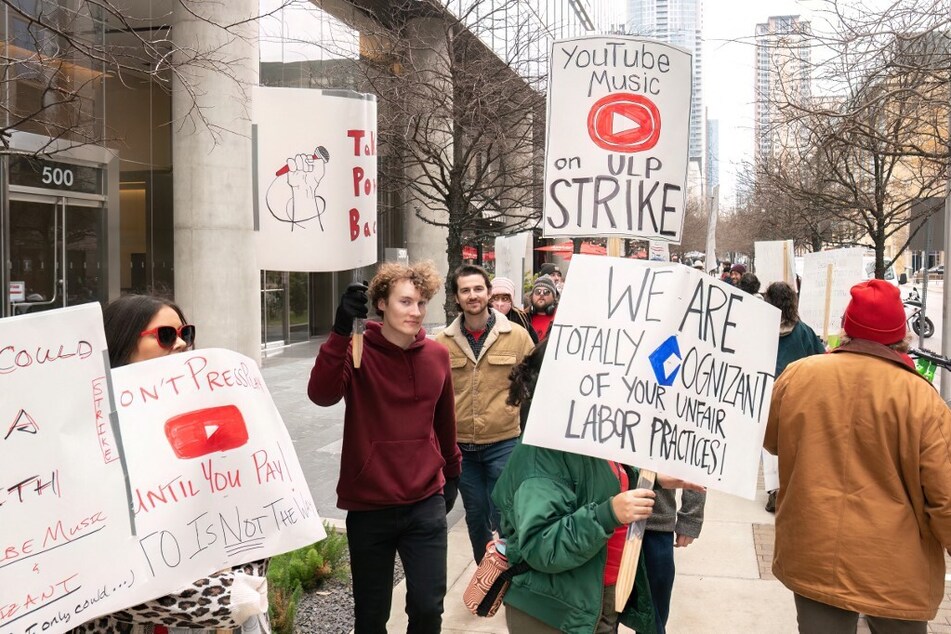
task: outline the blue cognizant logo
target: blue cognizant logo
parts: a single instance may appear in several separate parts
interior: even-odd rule
[[[671,335],[656,349],[649,356],[650,363],[656,378],[659,385],[664,386],[672,386],[681,366],[679,362],[682,358],[678,341],[675,335]]]

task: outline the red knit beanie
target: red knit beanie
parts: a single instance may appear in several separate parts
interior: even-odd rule
[[[866,339],[886,345],[897,343],[906,336],[906,317],[898,288],[884,280],[873,279],[868,281],[854,285],[850,292],[852,298],[846,310],[843,321],[843,328],[848,336],[855,339]]]

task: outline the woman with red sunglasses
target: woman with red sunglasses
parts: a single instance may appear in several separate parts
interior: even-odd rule
[[[183,630],[191,634],[240,634],[243,625],[245,634],[268,631],[266,609],[261,613],[260,595],[255,590],[255,584],[260,585],[266,575],[267,559],[219,572],[196,581],[175,595],[169,595],[90,621],[71,630],[68,634],[177,634]],[[195,345],[195,326],[188,324],[181,309],[171,301],[159,297],[140,295],[125,295],[110,303],[103,313],[110,363],[113,368],[188,350]]]
[[[104,310],[104,323],[112,368],[184,351],[193,347],[195,339],[195,326],[188,324],[180,308],[172,302],[163,298],[144,295],[125,295],[110,303]]]

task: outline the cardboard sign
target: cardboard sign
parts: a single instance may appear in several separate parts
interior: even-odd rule
[[[0,633],[64,632],[87,620],[150,597],[129,537],[131,525],[123,473],[109,418],[106,345],[99,303],[90,304],[0,320],[0,453],[0,541]]]
[[[655,241],[649,241],[649,260],[654,261],[666,262],[670,261],[669,248],[669,244],[667,243]]]
[[[842,317],[851,298],[850,291],[852,286],[865,280],[863,260],[864,249],[860,248],[848,248],[806,254],[803,259],[802,289],[799,298],[799,315],[801,320],[812,327],[824,340],[831,334],[836,334],[841,330]]]
[[[679,243],[685,211],[692,59],[688,51],[662,42],[623,36],[606,37],[598,36],[555,41],[550,57],[544,211],[542,224],[544,236],[604,236],[633,237]]]
[[[299,271],[338,271],[372,264],[377,261],[377,121],[375,96],[347,91],[259,87],[253,87],[254,112],[253,116],[256,144],[256,219],[258,264],[261,269]]]
[[[783,241],[759,241],[754,243],[755,263],[755,273],[761,285],[762,292],[773,282],[782,281],[796,289],[796,278],[794,245],[792,239]]]
[[[325,535],[289,438],[256,366],[249,359],[232,352],[211,350],[171,356],[107,372],[106,344],[99,304],[90,304],[0,320],[0,503],[0,634],[61,634],[93,618],[180,590],[183,586],[219,570],[310,544]],[[114,434],[111,402],[118,402],[122,411],[121,435]],[[122,388],[113,391],[109,378]]]
[[[682,265],[606,257],[576,256],[551,330],[524,437],[526,443],[603,458],[678,477],[713,488],[752,499],[756,490],[757,473],[774,377],[780,315],[777,309],[697,270]]]
[[[129,466],[138,548],[144,554],[150,575],[158,577],[174,574],[184,581],[317,542],[326,536],[289,436],[255,363],[237,352],[209,348],[126,366],[113,371],[115,395],[123,443]]]
[[[531,257],[530,247],[531,243],[531,232],[522,232],[514,235],[495,237],[496,267],[495,271],[497,276],[507,277],[513,281],[516,290],[515,295],[512,299],[515,307],[522,308],[522,287],[524,280],[526,260]]]

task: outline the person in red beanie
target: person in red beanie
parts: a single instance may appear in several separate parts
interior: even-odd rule
[[[945,552],[951,545],[951,411],[931,385],[904,362],[901,354],[907,351],[905,317],[898,289],[877,278],[854,286],[843,321],[842,345],[829,354],[810,356],[789,364],[775,382],[763,446],[779,458],[780,488],[777,503],[773,574],[794,593],[800,632],[854,632],[859,613],[865,614],[872,632],[925,633],[944,596]]]

